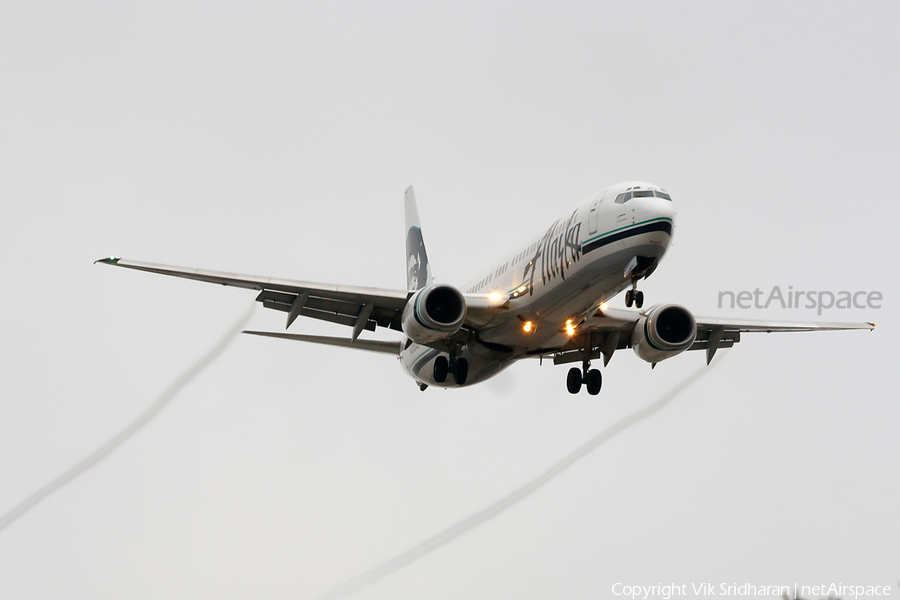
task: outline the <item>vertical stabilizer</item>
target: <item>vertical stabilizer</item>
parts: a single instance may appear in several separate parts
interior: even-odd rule
[[[414,189],[411,185],[405,192],[406,251],[407,277],[407,290],[417,290],[434,283],[434,276],[427,255],[414,193]]]

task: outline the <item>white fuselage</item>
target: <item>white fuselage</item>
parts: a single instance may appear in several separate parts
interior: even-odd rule
[[[613,186],[593,195],[585,202],[556,221],[539,237],[503,262],[461,288],[464,294],[504,293],[510,296],[508,308],[479,330],[477,338],[465,346],[460,357],[468,360],[469,370],[465,386],[486,380],[517,360],[540,354],[542,349],[559,348],[568,341],[567,321],[576,327],[603,303],[632,285],[632,277],[648,276],[668,249],[674,224],[673,201],[657,196],[641,197],[649,190],[662,191],[657,186],[641,182],[629,182]],[[418,382],[443,387],[460,387],[450,378],[440,384],[433,381],[433,361],[443,352],[408,340],[400,355],[401,364]],[[629,192],[635,196],[623,202],[621,194]],[[532,323],[526,332],[526,322]]]

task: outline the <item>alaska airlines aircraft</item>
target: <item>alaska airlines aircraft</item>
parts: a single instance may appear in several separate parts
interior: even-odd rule
[[[111,257],[96,261],[104,264],[260,291],[256,299],[266,308],[287,312],[286,330],[300,315],[352,327],[350,338],[258,331],[244,333],[392,354],[424,391],[428,386],[455,388],[483,382],[522,358],[552,359],[553,364],[581,363],[567,372],[567,390],[575,395],[584,386],[591,395],[601,392],[602,372],[591,368],[592,361],[602,358],[604,367],[618,349],[632,348],[637,356],[652,365],[688,350],[705,350],[707,365],[719,348],[731,348],[745,332],[805,331],[874,329],[875,323],[793,323],[695,317],[687,308],[673,304],[661,304],[643,311],[644,297],[637,284],[654,272],[672,240],[674,213],[671,196],[657,185],[628,181],[603,190],[552,223],[546,232],[461,288],[436,282],[426,250],[412,186],[405,191],[407,290],[392,290],[314,283],[160,265]],[[359,335],[380,327],[404,333],[398,341],[371,340]],[[607,302],[624,290],[627,310],[609,308]]]

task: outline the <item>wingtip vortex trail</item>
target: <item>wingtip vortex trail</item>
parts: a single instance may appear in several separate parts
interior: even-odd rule
[[[104,444],[50,482],[27,497],[17,505],[0,517],[0,531],[25,514],[46,498],[100,462],[149,423],[185,386],[217,359],[237,336],[252,316],[255,306],[253,306],[237,320],[211,349],[169,385],[153,404],[126,427]]]
[[[469,531],[494,518],[532,494],[604,443],[629,427],[653,415],[722,362],[721,358],[712,365],[702,367],[662,395],[658,400],[622,419],[567,455],[537,477],[484,509],[475,513],[390,560],[348,580],[320,596],[318,600],[336,600],[348,597],[402,568]]]

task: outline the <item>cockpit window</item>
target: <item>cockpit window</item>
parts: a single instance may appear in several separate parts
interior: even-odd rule
[[[669,194],[658,190],[636,190],[632,191],[628,191],[617,196],[614,203],[622,204],[634,198],[656,197],[671,201],[671,198]]]

